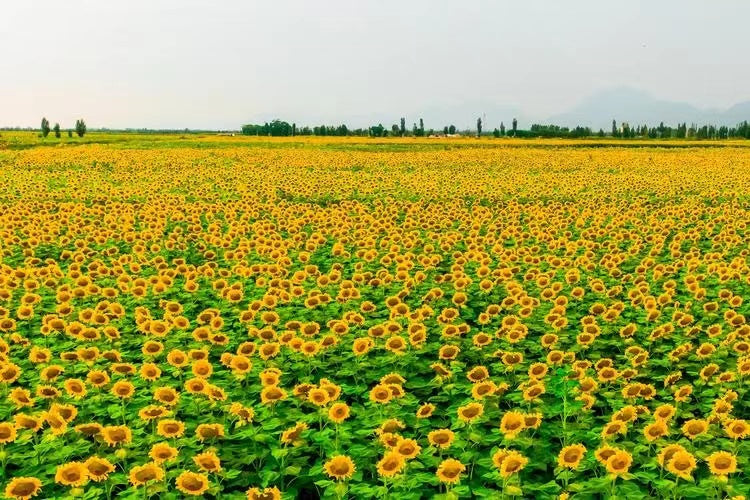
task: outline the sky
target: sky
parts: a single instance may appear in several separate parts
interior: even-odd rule
[[[539,119],[565,112],[593,93],[615,87],[632,87],[662,99],[687,102],[700,108],[725,108],[750,98],[750,69],[745,27],[750,16],[750,2],[743,0],[712,2],[686,0],[624,1],[380,0],[376,2],[327,0],[131,0],[125,1],[29,0],[4,2],[0,11],[0,126],[38,126],[43,115],[67,129],[81,116],[90,127],[237,129],[242,124],[276,117],[300,124],[339,123],[362,127],[383,119],[395,124],[400,116],[429,112],[473,115],[477,108],[506,109]]]

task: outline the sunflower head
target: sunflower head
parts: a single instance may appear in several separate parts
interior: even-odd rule
[[[467,468],[460,461],[453,459],[446,459],[439,464],[436,473],[436,475],[441,483],[451,484],[455,484],[459,482],[462,474]]]
[[[574,469],[578,467],[586,452],[586,448],[581,444],[575,444],[564,447],[560,452],[558,456],[558,466],[565,468]]]
[[[39,494],[42,484],[38,478],[34,477],[16,477],[11,480],[6,487],[4,492],[6,497],[16,500],[27,500]]]
[[[331,458],[324,464],[324,468],[329,477],[338,480],[348,479],[352,477],[356,469],[355,465],[351,458],[345,455],[339,455]]]
[[[201,496],[209,489],[209,478],[204,474],[187,471],[183,471],[176,479],[176,486],[179,491],[188,496]]]

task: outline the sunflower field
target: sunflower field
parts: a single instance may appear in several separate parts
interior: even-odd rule
[[[7,498],[184,498],[575,498],[742,498],[749,492],[750,422],[750,148],[738,143],[640,145],[636,148],[590,141],[416,140],[131,137],[90,134],[82,145],[6,144],[0,155],[0,491]]]

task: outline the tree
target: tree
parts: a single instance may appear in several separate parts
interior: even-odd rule
[[[50,131],[49,121],[44,117],[43,116],[41,123],[41,133],[43,138],[47,137]]]
[[[515,137],[517,132],[517,119],[515,118],[513,118],[512,125],[513,136]]]
[[[61,136],[60,127],[59,123],[55,123],[53,129],[55,136],[55,137],[59,139]]]
[[[79,137],[83,137],[86,133],[87,129],[86,125],[83,119],[80,119],[76,121],[75,128],[76,132]]]
[[[448,135],[449,134],[449,130],[448,126],[445,126],[443,130],[444,135]]]
[[[500,132],[500,136],[505,136],[505,134],[506,130],[503,122],[501,122],[499,132]]]
[[[481,137],[482,129],[482,122],[481,117],[478,117],[477,120],[477,137]]]
[[[422,118],[420,118],[419,121],[419,136],[422,137],[424,136],[424,123]]]
[[[68,129],[67,133],[69,138],[72,138],[73,137],[73,133],[71,129]]]
[[[392,135],[395,137],[395,136],[399,135],[400,131],[399,125],[397,124],[393,124],[391,128]]]
[[[400,134],[402,137],[406,135],[406,130],[405,119],[403,116],[400,120]]]
[[[500,136],[500,130],[497,128],[496,127],[493,131],[493,135],[495,138],[499,138]]]
[[[456,132],[456,126],[451,124],[448,129],[450,135],[454,135]]]
[[[618,136],[618,132],[616,122],[613,118],[612,123],[612,137],[616,137]]]

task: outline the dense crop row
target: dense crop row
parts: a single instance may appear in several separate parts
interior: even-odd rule
[[[96,498],[202,495],[226,498],[271,498],[300,496],[421,498],[442,493],[460,497],[731,497],[747,493],[750,356],[749,291],[750,149],[501,148],[385,149],[364,142],[256,143],[245,140],[233,146],[136,149],[102,145],[5,151],[0,156],[0,453],[2,489],[9,498],[82,496]]]

